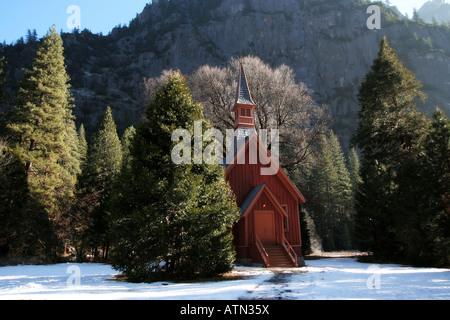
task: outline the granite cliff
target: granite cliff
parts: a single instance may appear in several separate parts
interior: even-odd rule
[[[111,105],[120,130],[139,120],[143,108],[139,103],[139,86],[143,77],[157,77],[163,69],[179,69],[187,75],[205,64],[222,66],[233,56],[256,55],[274,67],[284,63],[290,66],[296,73],[298,81],[306,83],[314,92],[316,102],[328,104],[335,120],[335,130],[346,145],[356,125],[358,105],[357,98],[358,88],[377,54],[381,38],[386,35],[404,63],[424,85],[423,90],[429,97],[425,105],[420,105],[420,110],[431,112],[437,104],[450,114],[450,32],[447,27],[406,20],[396,9],[381,5],[381,29],[371,29],[367,27],[369,1],[359,0],[154,0],[127,26],[118,26],[105,36],[92,34],[87,30],[63,35],[65,46],[68,70],[71,77],[77,107],[75,111],[78,122],[84,122],[88,130],[93,130],[106,105]],[[10,61],[9,70],[14,79],[21,79],[20,69],[27,59],[19,59],[30,46],[25,44],[4,47],[5,55]]]
[[[418,11],[419,16],[426,22],[429,23],[441,24],[442,23],[450,23],[450,3],[448,3],[444,0],[433,0],[425,3]]]

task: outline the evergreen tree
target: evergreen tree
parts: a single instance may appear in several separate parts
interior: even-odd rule
[[[413,11],[413,16],[412,20],[417,23],[421,24],[425,24],[425,22],[420,16],[416,8],[414,8]]]
[[[404,207],[405,202],[398,190],[400,179],[404,178],[405,165],[409,160],[413,161],[417,156],[420,145],[426,132],[426,121],[423,115],[417,112],[415,102],[417,98],[425,98],[424,94],[420,92],[421,83],[415,79],[414,74],[405,68],[399,60],[395,50],[391,48],[386,38],[382,39],[378,56],[361,85],[358,97],[361,107],[359,114],[359,123],[354,140],[362,151],[361,158],[361,176],[362,182],[358,188],[357,199],[357,232],[361,249],[373,251],[376,255],[390,258],[400,255],[405,245],[398,236],[402,231],[409,213]]]
[[[358,155],[354,147],[352,147],[349,154],[348,159],[348,164],[350,179],[352,186],[353,192],[355,193],[357,189],[357,186],[361,183],[360,170],[360,163]]]
[[[75,191],[76,176],[79,172],[79,165],[75,140],[75,127],[72,112],[72,99],[69,89],[69,77],[66,72],[63,53],[63,43],[61,38],[53,27],[43,39],[29,70],[24,70],[25,77],[20,86],[17,96],[14,110],[9,116],[7,126],[13,142],[17,143],[20,149],[21,158],[24,162],[29,190],[29,196],[41,205],[49,219],[54,222],[55,230],[59,232],[63,230],[57,227],[62,225],[61,216],[67,209]],[[56,244],[47,246],[53,248],[53,254],[56,254]]]
[[[87,154],[88,146],[86,138],[86,134],[84,126],[84,124],[81,124],[78,130],[78,149],[80,161],[80,164],[83,166],[87,158]]]
[[[1,54],[1,50],[0,52],[0,106],[6,104],[7,102],[7,96],[6,91],[7,79],[6,72],[5,67],[6,69],[6,63],[5,59]]]
[[[31,193],[41,199],[51,217],[55,218],[58,214],[59,201],[66,196],[73,194],[75,180],[72,176],[74,172],[71,168],[76,167],[75,159],[71,156],[73,143],[69,143],[69,130],[72,129],[73,119],[71,108],[72,99],[69,90],[69,78],[65,70],[62,40],[53,28],[43,40],[34,60],[31,69],[25,71],[25,78],[19,89],[14,112],[10,117],[8,127],[13,138],[20,144],[26,166]]]
[[[22,217],[20,214],[22,209],[23,201],[28,192],[25,172],[24,168],[18,160],[18,155],[8,148],[5,142],[0,139],[0,161],[0,177],[0,221],[2,222],[0,225],[0,256],[14,255],[14,252],[21,252],[24,247],[22,242],[18,237],[23,234],[21,226]]]
[[[66,129],[64,142],[66,146],[68,146],[69,153],[63,154],[61,156],[61,164],[63,164],[66,169],[68,174],[60,177],[68,179],[66,183],[69,185],[76,185],[78,175],[81,174],[81,160],[82,162],[79,146],[79,139],[76,127],[75,121],[75,117],[70,114],[66,120]]]
[[[313,214],[319,234],[322,238],[324,250],[329,251],[347,249],[351,248],[351,221],[354,209],[353,204],[353,195],[350,178],[340,144],[336,136],[331,132],[328,137],[322,139],[318,160],[312,172],[311,183],[315,196]]]
[[[123,165],[129,165],[130,161],[130,150],[132,141],[136,133],[136,128],[135,130],[134,126],[129,126],[125,131],[121,139],[122,150],[123,160]]]
[[[416,213],[409,222],[412,230],[408,230],[406,241],[410,243],[407,252],[408,261],[415,264],[437,266],[450,266],[450,220],[449,215],[450,183],[450,121],[443,111],[438,108],[432,116],[430,129],[425,141],[423,151],[418,159],[405,169],[409,174],[399,189],[409,193],[410,211]]]
[[[108,107],[99,125],[98,129],[94,134],[88,147],[87,158],[80,181],[81,196],[84,200],[84,203],[87,207],[85,212],[89,213],[91,224],[87,232],[93,248],[96,259],[99,253],[98,249],[101,249],[102,258],[107,258],[109,249],[110,211],[109,207],[113,189],[113,186],[122,166],[122,148],[110,107]]]
[[[21,157],[19,148],[2,148],[0,142],[0,154],[7,158],[7,161],[0,162],[0,222],[0,256],[13,257],[32,257],[46,261],[49,254],[47,244],[52,243],[54,234],[52,225],[45,215],[41,214],[42,209],[35,199],[29,197],[29,191],[26,172]]]
[[[312,253],[310,232],[308,227],[308,223],[306,217],[306,213],[304,209],[299,206],[300,223],[301,231],[302,251],[302,256],[306,256]]]
[[[433,246],[433,256],[431,259],[433,265],[442,266],[450,266],[450,178],[450,121],[446,114],[440,109],[437,109],[433,116],[430,132],[425,143],[426,156],[424,166],[428,168],[424,173],[424,178],[431,178],[431,182],[427,190],[431,193],[429,198],[430,204],[425,203],[425,208],[431,208],[431,222],[433,225],[432,233],[434,236],[432,244]]]
[[[26,42],[27,44],[34,43],[38,41],[38,38],[36,29],[32,29],[34,30],[32,31],[29,29],[28,29],[26,38]]]
[[[224,179],[223,169],[217,165],[200,165],[186,164],[176,165],[171,158],[171,151],[175,145],[171,138],[173,131],[180,128],[187,128],[193,135],[193,121],[202,121],[204,131],[210,126],[203,118],[201,105],[193,102],[191,95],[184,78],[179,72],[175,72],[169,78],[166,84],[157,91],[155,98],[146,111],[146,119],[137,127],[130,149],[129,166],[124,166],[119,179],[120,183],[114,203],[115,213],[114,234],[116,238],[113,254],[113,266],[124,273],[132,281],[150,281],[163,277],[180,277],[187,278],[216,275],[231,270],[234,259],[231,229],[239,214],[232,192]]]
[[[78,155],[81,169],[78,175],[76,195],[72,202],[70,210],[65,215],[64,219],[67,223],[67,238],[69,243],[68,245],[75,250],[75,254],[77,261],[81,262],[85,261],[92,242],[87,231],[90,227],[92,223],[90,213],[92,196],[88,196],[84,191],[82,184],[84,178],[83,173],[85,170],[87,157],[88,147],[86,139],[84,125],[81,124],[76,135]]]

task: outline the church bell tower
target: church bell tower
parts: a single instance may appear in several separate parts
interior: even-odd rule
[[[232,111],[235,113],[235,130],[241,128],[251,129],[255,127],[253,116],[253,109],[255,108],[255,104],[252,99],[251,94],[249,89],[245,72],[242,61],[241,62],[237,89],[236,100],[235,105]]]

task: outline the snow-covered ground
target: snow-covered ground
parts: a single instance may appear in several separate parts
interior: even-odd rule
[[[135,284],[113,280],[117,272],[106,264],[63,264],[39,266],[20,266],[0,267],[0,300],[24,299],[41,300],[116,300],[120,299],[135,300],[141,299],[162,300],[227,300],[254,299],[319,300],[323,299],[344,300],[350,299],[411,300],[450,300],[450,269],[418,268],[396,265],[372,265],[357,262],[355,258],[329,258],[331,259],[307,260],[307,267],[296,269],[272,269],[237,267],[227,280],[221,281],[183,283],[161,282],[149,284]]]

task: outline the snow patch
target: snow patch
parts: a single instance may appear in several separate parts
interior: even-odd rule
[[[271,269],[237,266],[224,281],[215,281],[181,283],[161,282],[146,284],[137,284],[118,281],[114,279],[118,273],[108,264],[64,264],[37,266],[18,266],[0,267],[0,300],[22,299],[41,300],[117,300],[121,299],[132,300],[146,299],[157,300],[219,300],[264,299],[303,300],[319,299],[348,300],[353,299],[398,300],[404,299],[413,300],[450,300],[450,269],[416,268],[398,265],[374,265],[357,262],[355,258],[327,258],[329,259],[307,260],[305,268],[277,268]],[[79,286],[69,286],[67,281],[72,274],[66,271],[74,265],[80,269]]]

